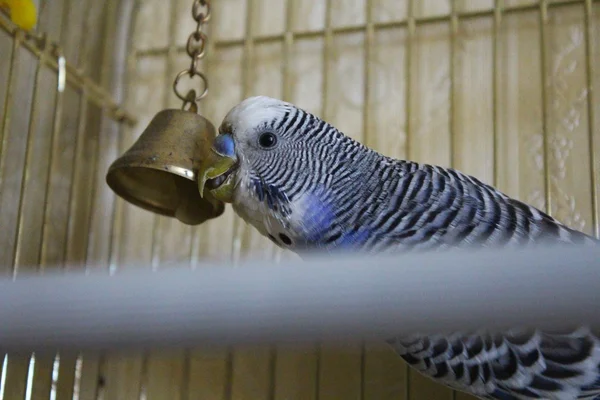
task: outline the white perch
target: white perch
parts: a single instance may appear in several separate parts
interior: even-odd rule
[[[600,247],[568,247],[521,250],[433,253],[374,258],[350,257],[293,262],[267,266],[254,263],[235,268],[208,266],[196,269],[172,268],[152,272],[145,270],[119,273],[113,276],[77,273],[20,277],[15,281],[8,279],[0,281],[0,351],[66,349],[74,350],[148,347],[219,346],[239,344],[289,343],[337,340],[383,339],[398,334],[460,330],[484,326],[497,329],[515,326],[559,327],[584,323],[600,329]]]

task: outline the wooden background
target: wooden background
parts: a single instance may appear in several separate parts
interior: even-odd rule
[[[210,92],[200,111],[217,126],[226,112],[244,97],[260,94],[283,98],[325,118],[347,134],[388,155],[460,169],[496,186],[508,194],[548,211],[572,227],[594,233],[598,225],[598,177],[600,150],[600,2],[591,0],[534,1],[523,0],[214,0],[207,57],[201,65],[210,82]],[[16,32],[5,16],[0,15],[0,216],[0,272],[17,279],[22,272],[77,268],[102,269],[111,274],[126,268],[167,268],[169,262],[187,260],[194,269],[208,258],[236,263],[249,257],[281,260],[295,256],[278,250],[227,210],[226,214],[195,229],[139,209],[117,198],[103,181],[109,164],[132,144],[158,110],[181,106],[170,88],[175,74],[190,64],[183,46],[194,27],[190,12],[192,0],[39,0],[40,20],[36,31],[59,43],[68,64],[66,90],[57,92],[57,56],[50,47]],[[383,344],[340,343],[336,348],[244,348],[204,352],[193,349],[178,352],[6,355],[1,366],[0,399],[275,399],[279,400],[390,399],[465,399],[470,396],[453,392],[413,372]],[[118,103],[136,120],[120,119]]]

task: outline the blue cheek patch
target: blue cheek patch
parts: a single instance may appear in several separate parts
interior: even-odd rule
[[[221,134],[216,136],[213,144],[213,148],[221,155],[231,157],[235,157],[235,144],[233,138],[230,134]]]
[[[332,242],[326,244],[326,240],[337,222],[334,204],[326,200],[324,196],[318,196],[318,191],[303,198],[305,211],[301,219],[303,222],[304,239],[307,245],[312,247],[334,249],[347,249],[351,250],[363,246],[371,237],[371,230],[367,227],[361,227],[357,230],[347,231],[343,232],[339,237]]]
[[[302,217],[303,222],[303,229],[305,233],[305,240],[310,243],[319,244],[324,238],[326,234],[331,228],[335,221],[335,215],[332,205],[325,201],[317,194],[309,194],[302,200],[307,203],[304,205],[305,213]]]
[[[335,246],[340,248],[347,249],[351,249],[360,246],[364,245],[369,239],[371,235],[368,229],[362,229],[362,228],[357,231],[352,231],[342,234],[340,238],[335,242]]]

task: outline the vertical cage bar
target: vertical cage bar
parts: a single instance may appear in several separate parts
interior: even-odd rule
[[[138,392],[139,394],[139,400],[146,400],[148,396],[148,382],[149,360],[149,350],[145,350],[141,352],[141,360],[140,375]]]
[[[585,0],[585,41],[586,75],[587,97],[588,135],[588,142],[590,162],[591,195],[592,207],[593,234],[597,237],[600,237],[599,215],[598,204],[598,192],[597,181],[598,175],[596,167],[595,127],[594,102],[595,98],[593,89],[593,81],[595,74],[594,64],[592,59],[593,55],[594,28],[592,0]]]
[[[73,169],[70,175],[69,190],[67,197],[67,214],[66,229],[62,252],[62,263],[61,267],[64,271],[68,268],[69,254],[69,240],[73,222],[73,215],[77,205],[76,203],[79,199],[76,196],[77,184],[74,180],[78,173],[80,166],[77,159],[82,140],[81,136],[83,133],[82,123],[85,123],[85,108],[88,106],[85,98],[86,93],[85,86],[82,84],[81,98],[77,118],[77,127],[73,158]],[[54,367],[57,373],[57,379],[55,380],[56,388],[54,392],[59,400],[66,398],[72,398],[76,381],[75,372],[76,357],[72,354],[65,354],[58,353],[55,359],[55,363]],[[70,46],[63,46],[71,44],[67,38],[71,33],[73,26],[80,22],[78,19],[72,19],[70,14],[73,4],[73,0],[64,0],[62,23],[62,29],[60,29],[60,41],[63,45],[62,51],[66,54],[73,54],[73,48]],[[53,171],[52,162],[49,166],[49,171]],[[48,180],[48,185],[50,185],[51,174]],[[85,36],[83,34],[80,40],[84,40]],[[61,151],[57,147],[56,151]],[[50,192],[49,186],[47,192]]]
[[[44,204],[42,237],[40,243],[39,260],[40,270],[43,271],[46,266],[47,255],[49,250],[48,247],[49,229],[51,224],[48,204],[49,206],[51,191],[51,180],[54,170],[53,166],[57,155],[60,151],[58,136],[62,130],[63,126],[63,118],[64,110],[63,106],[64,98],[64,92],[66,88],[66,61],[64,57],[62,48],[56,48],[55,52],[57,57],[59,66],[55,110],[51,141],[47,175],[46,180],[47,186],[44,197]],[[51,396],[62,396],[64,388],[60,383],[59,377],[65,373],[64,360],[61,364],[61,355],[55,354],[52,367]],[[63,263],[62,268],[65,268],[65,255],[63,250]],[[69,221],[66,222],[68,227]]]
[[[56,53],[59,65],[58,72],[58,90],[57,94],[48,166],[48,172],[46,177],[47,187],[44,197],[44,222],[42,233],[40,255],[40,269],[42,270],[46,267],[47,257],[49,249],[48,244],[48,239],[50,235],[49,229],[52,224],[49,213],[49,206],[52,190],[51,179],[55,170],[54,165],[56,157],[60,152],[58,136],[62,131],[63,125],[64,107],[63,109],[64,92],[66,88],[66,61],[63,55],[63,49],[56,49]],[[54,358],[52,374],[52,394],[59,399],[72,396],[73,385],[71,384],[71,380],[67,377],[67,381],[63,378],[71,366],[72,357],[57,354]],[[62,269],[66,269],[66,244],[62,251]],[[72,192],[72,186],[70,186],[67,198],[68,203],[70,208]],[[67,214],[67,228],[70,224],[71,214]],[[78,114],[78,122],[81,118],[81,114]],[[65,233],[65,243],[67,240],[67,234]],[[70,185],[74,184],[71,180]]]
[[[251,90],[251,68],[253,64],[254,48],[254,37],[253,20],[254,0],[246,0],[245,34],[243,44],[242,79],[242,99],[247,97]],[[233,220],[233,236],[231,251],[231,261],[234,267],[237,267],[240,261],[243,243],[246,233],[246,228],[240,218],[235,217]],[[233,347],[229,346],[226,352],[226,371],[224,396],[226,400],[230,400],[233,396],[234,380],[234,356],[235,351]]]
[[[174,1],[171,3],[169,27],[169,35],[168,40],[169,50],[167,54],[167,61],[165,82],[167,82],[175,76],[177,52],[177,33],[178,21],[177,6],[180,2]],[[190,382],[191,349],[185,348],[180,354],[182,358],[181,363],[181,371],[180,396],[181,400],[186,400],[188,397]],[[169,100],[170,96],[173,96],[173,92],[169,90],[172,86],[168,85],[165,91],[164,106],[165,108],[169,106]],[[193,231],[191,227],[186,227],[187,234],[191,236]]]
[[[254,61],[254,33],[253,22],[254,0],[247,0],[246,7],[245,36],[244,41],[242,73],[242,99],[248,97],[252,87],[252,68]],[[243,242],[247,233],[246,227],[239,218],[235,218],[233,222],[233,228],[234,236],[232,246],[232,261],[234,265],[238,264],[240,260]]]
[[[3,180],[5,161],[5,150],[7,146],[8,135],[8,131],[10,123],[10,117],[12,110],[12,101],[13,93],[16,81],[16,65],[19,60],[19,51],[22,39],[22,33],[18,29],[13,38],[13,45],[11,51],[10,63],[7,80],[7,87],[5,95],[5,99],[4,108],[2,116],[2,124],[0,128],[0,191],[3,191]],[[11,273],[13,271],[7,271],[7,273]]]
[[[332,0],[326,0],[324,28],[324,38],[322,60],[322,64],[321,109],[321,117],[324,121],[328,119],[328,102],[329,72],[329,68],[331,57],[331,53],[333,38],[332,15]],[[323,347],[321,343],[316,343],[316,358],[315,381],[315,400],[320,400],[320,387],[322,364],[322,357]]]
[[[115,40],[116,21],[115,4],[115,0],[109,0],[105,17],[103,33],[105,40],[102,50],[103,54],[101,58],[102,62],[100,70],[100,82],[102,87],[108,88],[112,79],[111,65],[114,61],[114,51],[113,40]],[[92,176],[90,209],[93,210],[97,207],[97,192],[99,162],[103,148],[101,140],[102,136],[108,136],[104,129],[110,116],[103,108],[101,114],[101,126],[98,133],[99,138],[93,161],[94,169]],[[89,212],[88,230],[89,228],[88,236],[92,235],[94,212]],[[111,224],[114,224],[115,205],[113,202],[112,207]],[[86,249],[86,260],[88,259],[90,243],[88,242]],[[110,267],[110,253],[109,256],[109,263],[108,267]]]
[[[57,138],[62,126],[63,102],[63,97],[66,79],[66,62],[60,48],[55,48],[54,52],[57,59],[58,66],[57,71],[57,84],[52,127],[50,138],[49,149],[48,167],[45,179],[46,185],[42,207],[42,229],[40,230],[38,254],[38,270],[42,272],[45,266],[44,261],[44,255],[46,251],[47,240],[48,214],[48,206],[50,191],[51,168],[55,155],[58,150],[57,146],[58,142]],[[43,381],[36,384],[32,389],[32,399],[47,398],[53,389],[54,366],[56,358],[56,354],[48,354],[42,357],[36,357],[36,363],[34,369],[34,375],[39,377],[41,373],[47,375],[42,377]]]
[[[410,160],[412,156],[411,152],[412,119],[411,113],[412,109],[411,91],[412,83],[412,65],[413,47],[416,34],[416,22],[414,16],[414,5],[413,0],[407,0],[407,32],[405,60],[405,118],[406,122],[405,137],[405,159]],[[406,375],[404,397],[406,400],[410,399],[410,383],[411,381],[410,376],[412,372],[410,367],[407,363],[405,366]]]
[[[33,102],[29,118],[27,137],[27,143],[25,151],[25,163],[20,181],[20,192],[19,196],[20,200],[18,205],[17,214],[17,225],[15,235],[15,239],[12,264],[13,268],[12,272],[13,278],[17,275],[19,266],[18,261],[22,251],[20,237],[23,230],[24,220],[23,212],[24,200],[24,192],[29,180],[30,170],[30,166],[32,163],[31,156],[34,138],[35,122],[35,116],[38,111],[38,102],[35,101],[38,95],[38,90],[40,82],[40,72],[45,63],[48,52],[48,48],[44,40],[44,47],[34,73],[34,84],[32,98]]]
[[[329,71],[328,71],[331,58],[331,53],[334,31],[332,25],[332,0],[326,0],[326,2],[324,36],[324,41],[322,63],[322,85],[321,92],[322,100],[321,119],[328,120],[328,110],[327,105],[328,99],[329,75]]]
[[[112,224],[109,247],[109,254],[108,271],[111,276],[117,271],[120,257],[121,257],[121,248],[124,225],[123,221],[125,201],[121,198],[115,195],[115,202],[111,218]],[[117,140],[117,153],[121,154],[126,150],[125,141],[125,136],[122,131],[120,131]],[[133,70],[130,61],[128,70]]]
[[[492,166],[493,170],[493,183],[496,187],[500,181],[498,163],[499,165],[499,147],[498,122],[499,92],[499,76],[498,72],[499,68],[499,60],[500,34],[503,4],[503,0],[494,0],[494,16],[492,46],[492,125],[493,145],[494,149]]]
[[[97,132],[98,138],[95,151],[93,151],[91,160],[89,160],[93,167],[90,173],[90,182],[89,180],[90,193],[87,207],[89,211],[87,216],[86,227],[87,227],[86,232],[83,251],[83,258],[86,268],[88,263],[90,242],[90,238],[92,234],[93,224],[93,209],[98,206],[96,201],[97,191],[97,172],[100,167],[99,165],[100,153],[102,148],[100,144],[100,135],[102,135],[102,122],[101,125]],[[106,58],[103,57],[103,64],[106,64]],[[104,119],[101,112],[100,120]]]
[[[82,89],[79,110],[77,131],[75,141],[74,167],[71,174],[71,186],[68,198],[68,214],[67,237],[64,248],[65,260],[69,260],[70,244],[70,238],[74,235],[75,229],[73,216],[77,208],[77,205],[80,200],[78,194],[80,190],[79,184],[82,165],[86,160],[83,159],[84,145],[87,120],[87,113],[88,103],[86,95],[87,89],[85,83]],[[85,263],[85,260],[78,260],[78,263]]]
[[[83,228],[79,231],[83,234],[83,241],[79,245],[79,257],[83,267],[87,269],[87,256],[90,234],[92,210],[95,203],[94,199],[96,186],[96,174],[98,155],[98,151],[92,152],[91,159],[86,159],[86,147],[92,139],[91,132],[100,135],[98,127],[90,124],[89,107],[94,104],[90,102],[90,89],[88,81],[83,81],[81,89],[82,98],[81,103],[82,111],[80,111],[82,118],[77,135],[77,143],[75,157],[75,166],[77,167],[72,176],[75,193],[79,192],[83,172],[83,165],[91,165],[88,174],[90,191],[84,191],[83,208],[87,214],[82,219]],[[79,69],[84,73],[90,74],[105,67],[107,53],[106,48],[93,57],[88,57],[88,51],[93,45],[88,39],[87,32],[98,28],[100,24],[91,27],[92,15],[84,13],[80,34],[81,38],[78,54]],[[84,10],[90,10],[89,13],[99,10],[89,8],[91,0],[84,0]],[[69,225],[68,238],[75,234],[76,227]],[[103,37],[107,37],[107,23],[99,32]],[[70,212],[76,213],[77,207],[73,206]],[[95,148],[100,148],[98,140]],[[95,63],[101,62],[99,68]],[[104,16],[105,21],[110,17]],[[74,243],[69,239],[70,245]],[[112,6],[108,5],[109,11]]]
[[[371,123],[370,108],[372,103],[370,85],[371,84],[373,49],[375,38],[375,30],[373,20],[373,0],[365,0],[365,26],[363,70],[363,102],[362,141],[367,146],[373,146],[372,140],[369,127]],[[363,339],[360,344],[360,399],[364,400],[366,396],[366,366],[367,344]]]
[[[228,346],[224,352],[223,359],[224,359],[222,387],[221,386],[223,400],[231,400],[233,395],[233,357],[234,353],[232,347]],[[209,39],[207,43],[207,50],[208,58],[216,53],[216,48],[214,44],[214,39],[210,41],[210,37],[214,38],[213,31],[213,24],[208,24],[210,30],[211,28]],[[211,77],[211,67],[212,63],[207,61],[205,71],[206,75]],[[200,248],[196,243],[195,247],[196,254],[199,254]],[[231,254],[228,255],[232,258]],[[231,248],[233,250],[233,244]],[[194,241],[197,243],[197,240]]]
[[[87,122],[87,111],[88,105],[87,96],[87,89],[85,83],[82,89],[79,110],[78,125],[75,142],[74,167],[71,174],[71,186],[68,201],[68,216],[66,240],[64,245],[65,263],[66,268],[71,267],[67,264],[70,259],[69,255],[70,251],[70,244],[75,231],[75,214],[78,207],[78,203],[83,199],[79,196],[80,190],[80,175],[82,172],[82,165],[85,161],[83,155],[84,150],[85,134]],[[82,357],[80,353],[76,359],[73,373],[74,377],[73,385],[71,394],[73,397],[78,396],[78,390],[81,376],[77,367],[82,361]],[[85,267],[85,259],[76,261],[81,264]]]
[[[65,44],[66,41],[65,38],[68,34],[69,26],[70,26],[69,21],[70,20],[69,16],[72,0],[62,0],[63,6],[62,10],[61,25],[57,30],[58,38],[57,38],[60,44],[65,57],[65,58],[69,56],[69,48]]]
[[[109,250],[108,271],[110,275],[113,275],[117,270],[121,253],[122,233],[124,227],[123,220],[124,204],[125,206],[124,200],[117,196],[115,196],[115,202],[111,218],[112,222],[112,227],[109,242]],[[117,153],[120,154],[125,150],[125,144],[124,135],[121,131],[117,139]]]
[[[151,269],[156,270],[160,262],[159,255],[159,248],[158,244],[160,239],[160,231],[162,224],[162,218],[164,217],[154,214],[152,218],[152,236],[150,249],[151,259]]]
[[[289,102],[293,101],[292,100],[291,63],[295,36],[292,28],[293,20],[294,0],[286,0],[284,34],[284,41],[283,45],[284,47],[282,63],[282,100]],[[275,246],[275,257],[276,263],[280,261],[283,251],[279,246]]]
[[[457,0],[450,0],[451,10],[450,26],[451,30],[450,35],[450,69],[449,73],[450,79],[450,94],[449,117],[449,130],[450,138],[449,142],[450,146],[449,153],[450,167],[455,167],[456,137],[456,118],[455,114],[456,108],[456,67],[457,59],[456,50],[459,25],[459,19],[457,7]]]
[[[31,157],[34,138],[34,133],[36,126],[35,122],[39,104],[36,100],[39,94],[40,76],[40,72],[45,63],[48,52],[45,39],[43,42],[43,49],[36,66],[33,78],[34,82],[32,97],[32,106],[30,111],[27,135],[27,140],[24,157],[25,161],[20,181],[19,194],[19,200],[17,208],[17,224],[16,228],[12,262],[12,276],[14,280],[19,272],[19,263],[20,255],[22,251],[22,240],[21,236],[23,231],[24,219],[23,213],[25,188],[30,179],[30,167],[33,161]],[[6,385],[14,388],[8,393],[12,396],[17,396],[15,390],[19,391],[18,396],[26,396],[28,383],[32,380],[34,373],[34,368],[31,368],[34,354],[26,356],[19,356],[13,357],[9,355],[7,361],[7,374],[8,378]],[[14,369],[20,372],[17,376],[12,377],[9,370]],[[25,372],[25,363],[28,367]],[[15,378],[19,381],[15,383]],[[5,101],[9,102],[8,97]]]
[[[291,68],[291,62],[295,37],[292,28],[294,12],[294,0],[286,0],[285,16],[284,49],[282,64],[282,77],[283,81],[282,90],[282,99],[285,101],[292,101],[292,91]]]
[[[190,247],[190,265],[191,269],[197,268],[199,259],[200,259],[202,250],[199,239],[199,234],[204,231],[206,234],[209,230],[211,228],[204,223],[202,226],[194,228],[191,233],[192,237]],[[208,39],[206,43],[206,57],[203,66],[205,75],[210,78],[210,67],[211,63],[208,61],[208,57],[211,57],[215,52],[214,40],[211,20],[206,25]],[[179,47],[175,46],[176,52],[180,51]],[[199,111],[203,110],[199,104]]]
[[[190,248],[189,257],[189,264],[191,269],[196,269],[198,266],[198,262],[201,256],[201,248],[199,240],[199,233],[206,227],[196,227],[192,229],[191,236]],[[206,72],[206,67],[205,70]]]
[[[121,255],[121,248],[124,226],[123,214],[125,206],[125,200],[118,196],[114,196],[114,204],[111,217],[111,231],[108,249],[109,254],[108,265],[108,271],[110,275],[116,273]],[[132,41],[127,46],[130,50],[125,60],[125,76],[130,77],[135,76],[135,49]],[[131,129],[131,126],[125,128],[121,127],[117,135],[117,154],[123,154],[127,149],[125,143],[125,132]],[[106,36],[109,32],[113,33],[118,21],[117,15],[118,11],[111,11],[108,17],[105,34]],[[134,27],[138,15],[137,10],[139,3],[137,0],[127,0],[134,1],[134,5],[131,6],[132,10],[128,21],[125,22]],[[105,63],[102,73],[103,78],[108,85],[110,71],[108,63]],[[114,48],[108,41],[105,46],[105,52],[112,52]],[[129,90],[122,90],[126,97],[130,97]],[[109,0],[111,5],[115,5],[117,0]],[[130,81],[127,81],[127,85],[131,87]],[[105,111],[105,116],[111,115]],[[128,99],[124,99],[126,104]]]
[[[79,185],[89,183],[89,191],[84,190],[85,194],[81,200],[84,205],[79,208],[84,210],[81,220],[82,227],[78,228],[84,238],[79,244],[78,255],[86,271],[90,257],[90,243],[95,240],[94,211],[96,207],[109,207],[113,205],[97,201],[98,191],[98,173],[102,170],[100,166],[101,153],[106,150],[101,137],[104,132],[106,113],[104,108],[96,110],[91,108],[89,100],[82,104],[84,108],[85,127],[80,127],[83,131],[78,134],[81,145],[77,150],[76,156],[78,160],[75,165],[92,165],[86,172],[86,177],[79,176],[80,167],[75,173],[74,180]],[[108,82],[110,67],[114,57],[114,44],[112,39],[115,29],[115,8],[116,2],[110,0],[104,5],[94,7],[90,5],[90,0],[86,0],[84,10],[91,10],[84,13],[81,35],[82,39],[80,45],[81,49],[78,57],[80,69],[97,78],[101,88],[108,88]],[[105,355],[101,352],[90,352],[85,354],[80,354],[76,364],[74,393],[73,400],[80,399],[87,400],[96,399],[103,394],[99,382]],[[102,35],[103,41],[97,44],[86,39],[86,31],[97,31]],[[88,95],[89,87],[84,84],[82,91],[83,100]],[[91,15],[92,12],[99,13],[102,7],[106,9],[103,14],[98,17]],[[98,117],[98,125],[94,125],[92,118]],[[90,160],[86,159],[88,151],[91,151]],[[95,258],[91,259],[96,262]]]
[[[108,269],[109,275],[115,274],[118,270],[122,254],[122,245],[124,242],[124,231],[126,228],[124,216],[127,203],[118,196],[114,196],[114,203],[115,201],[111,218],[111,233],[109,239],[109,251]],[[101,356],[101,368],[99,369],[103,375],[107,375],[111,368],[117,373],[123,371],[124,363],[128,375],[134,376],[141,382],[136,385],[136,381],[127,385],[127,394],[130,394],[132,399],[137,398],[143,398],[144,392],[142,392],[142,379],[145,374],[144,371],[143,354],[135,355],[135,370],[130,371],[131,363],[129,366],[121,357],[113,361],[106,355]],[[126,77],[132,77],[136,74],[135,52],[132,44],[129,44],[130,50],[126,59]],[[127,149],[125,137],[127,136],[125,133],[133,128],[129,127],[121,127],[117,135],[117,154],[123,154]],[[106,396],[104,400],[110,400],[110,396],[120,387],[118,386],[111,390],[111,386],[107,386],[106,389],[101,389],[100,393]],[[137,15],[136,8],[140,6],[138,1],[135,1],[134,9],[130,16],[129,24],[134,27]],[[112,13],[110,19],[111,22],[118,23]],[[124,90],[125,95],[129,97],[129,90]],[[107,52],[112,47],[108,44]],[[104,74],[109,74],[107,69]]]
[[[545,209],[550,215],[552,212],[551,182],[549,161],[550,151],[550,142],[548,129],[547,112],[547,62],[546,55],[547,35],[548,9],[548,0],[540,0],[539,5],[539,26],[540,44],[541,86],[541,112],[542,116],[543,154],[544,185],[545,195]]]
[[[167,41],[168,50],[166,55],[165,82],[168,82],[170,76],[175,76],[172,73],[174,61],[176,54],[176,46],[175,41],[177,22],[177,15],[176,11],[177,1],[172,1],[169,9],[168,32],[168,37]],[[161,256],[159,243],[166,217],[161,216],[154,214],[152,220],[152,236],[150,249],[151,255],[151,266],[154,271],[159,268],[160,260]],[[140,399],[144,399],[151,394],[148,392],[151,351],[145,350],[142,355],[142,371],[140,379]],[[170,86],[167,86],[162,101],[164,107],[168,107],[170,92]]]
[[[291,64],[294,42],[293,22],[294,10],[294,0],[286,0],[285,7],[284,39],[283,44],[283,52],[281,69],[282,71],[282,101],[292,102],[292,91]],[[269,350],[269,388],[268,399],[273,400],[276,398],[277,388],[277,374],[278,352],[276,346],[271,346]],[[281,247],[275,245],[273,257],[276,263],[280,263],[283,250]]]
[[[411,135],[412,129],[411,112],[412,108],[411,103],[412,68],[412,62],[413,44],[416,32],[416,25],[414,15],[414,11],[413,0],[407,0],[407,33],[405,59],[405,115],[406,123],[405,152],[405,158],[410,160],[411,154]],[[406,398],[408,399],[408,393]]]
[[[122,254],[123,232],[125,228],[124,219],[124,213],[126,204],[125,200],[118,196],[114,196],[115,202],[111,218],[112,224],[111,233],[109,239],[109,250],[108,271],[111,276],[117,271]],[[135,50],[133,43],[129,45],[130,50],[126,59],[126,71],[125,75],[129,77],[134,76],[136,72],[136,65]],[[117,154],[123,154],[127,149],[125,138],[125,133],[133,128],[129,126],[120,129],[117,138]],[[136,18],[137,14],[135,9],[131,14],[130,21],[126,21],[131,25],[135,25]],[[116,18],[111,16],[109,21],[116,24]],[[108,69],[103,72],[104,76],[108,75]],[[138,1],[135,1],[135,8],[139,7]],[[112,45],[107,44],[107,52]],[[104,115],[108,116],[110,115],[107,111]],[[124,90],[126,94],[130,91]]]
[[[449,68],[450,86],[449,91],[450,89],[449,99],[450,103],[449,108],[449,133],[450,137],[449,142],[449,166],[453,169],[456,165],[455,161],[456,155],[456,100],[457,96],[456,80],[457,47],[458,39],[459,22],[458,9],[457,4],[458,0],[450,0],[450,47],[450,64]],[[453,400],[457,400],[457,392],[453,388],[450,393],[450,398]]]
[[[230,346],[226,351],[225,360],[225,372],[223,394],[223,400],[231,400],[233,395],[233,367],[234,369],[233,360],[233,350]]]
[[[331,53],[334,31],[332,27],[332,0],[326,0],[325,20],[323,53],[322,62],[322,79],[321,92],[322,100],[321,119],[328,120],[328,111],[327,104],[328,100],[329,74],[329,67],[331,59]]]
[[[78,108],[77,125],[73,158],[73,167],[70,177],[70,186],[67,198],[67,228],[62,250],[62,256],[63,262],[61,266],[63,270],[69,269],[68,261],[69,257],[69,239],[72,235],[73,228],[73,217],[79,198],[77,195],[78,185],[76,178],[81,168],[82,157],[78,154],[82,152],[81,148],[85,130],[87,107],[87,99],[85,95],[86,90],[84,85],[81,92],[80,104]],[[77,383],[77,378],[75,374],[75,368],[77,361],[77,356],[73,354],[63,353],[59,353],[60,360],[57,385],[57,395],[59,399],[73,398],[74,390]]]
[[[372,51],[374,40],[375,32],[372,15],[373,0],[365,0],[365,10],[366,26],[365,24],[364,53],[363,100],[363,118],[362,135],[364,144],[368,146],[372,145],[370,142],[371,136],[369,133],[371,97],[370,84],[370,78],[372,70],[371,60],[373,56]]]
[[[268,363],[268,387],[267,400],[275,400],[276,392],[276,379],[277,357],[277,346],[269,346]]]
[[[232,365],[239,366],[232,369],[231,379],[230,383],[232,396],[239,397],[249,396],[247,385],[243,383],[243,379],[239,379],[245,366],[248,362],[255,363],[260,370],[260,383],[256,383],[255,390],[259,390],[263,397],[270,400],[275,398],[276,387],[277,347],[272,345],[267,345],[259,349],[257,353],[241,351],[236,354],[232,354]],[[256,0],[246,0],[246,7],[245,36],[244,42],[242,65],[242,100],[253,94],[256,82],[257,50],[255,39],[256,35],[256,24],[260,21],[256,18],[261,15],[257,10],[258,5]],[[233,260],[235,266],[246,252],[255,232],[237,216],[234,220],[234,227]],[[292,43],[288,40],[280,42],[284,51],[283,58],[289,58]],[[287,1],[284,25],[289,25],[290,12],[290,5]],[[270,257],[278,258],[276,251],[269,253]],[[283,87],[283,91],[288,91],[284,95],[289,96],[290,91]],[[289,30],[289,26],[285,26],[284,31]],[[281,82],[284,87],[286,82]],[[285,71],[281,72],[285,75]]]
[[[177,1],[172,1],[169,10],[168,35],[168,49],[166,57],[166,61],[167,65],[165,69],[166,79],[164,80],[168,82],[168,78],[171,74],[172,65],[174,61],[176,48],[175,47],[174,39],[177,19],[176,8]],[[160,249],[158,245],[161,233],[163,217],[154,214],[153,219],[152,237],[151,248],[151,261],[152,269],[157,269],[160,261]],[[167,107],[169,99],[170,92],[169,90],[170,86],[168,86],[163,98],[163,107]]]
[[[276,353],[272,352],[272,358],[276,354],[276,358],[271,360],[272,373],[276,374],[270,377],[272,385],[270,399],[299,398],[306,397],[311,400],[314,395],[314,370],[316,369],[315,344],[309,353],[298,354],[296,349],[285,349]],[[286,0],[282,65],[282,100],[290,102],[294,102],[294,80],[292,79],[293,67],[296,63],[294,48],[296,37],[293,27],[294,18],[298,3],[294,0]],[[275,246],[275,262],[279,263],[285,251],[281,247]]]

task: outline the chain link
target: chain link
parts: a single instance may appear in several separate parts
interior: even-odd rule
[[[178,73],[173,84],[173,89],[177,97],[184,102],[182,109],[186,109],[189,105],[189,109],[195,112],[198,109],[196,103],[205,97],[208,91],[208,82],[206,77],[198,68],[200,60],[204,58],[205,54],[207,35],[202,31],[204,24],[210,20],[211,12],[211,7],[210,0],[194,0],[192,7],[192,17],[196,23],[196,29],[192,32],[188,38],[186,46],[186,51],[191,59],[191,63],[189,68]],[[203,88],[198,96],[196,91],[191,88],[186,95],[182,95],[178,88],[178,84],[183,76],[187,76],[192,80],[196,75],[201,79]]]

